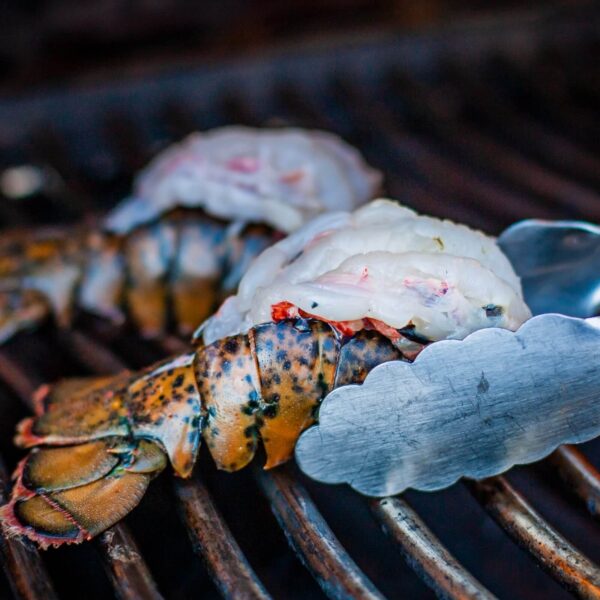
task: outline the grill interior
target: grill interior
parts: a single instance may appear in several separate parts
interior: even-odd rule
[[[582,7],[487,21],[418,35],[388,35],[282,50],[251,59],[155,73],[125,81],[108,81],[0,100],[0,167],[35,164],[47,182],[29,199],[0,201],[0,223],[5,226],[78,219],[113,205],[128,191],[132,174],[163,146],[193,130],[228,124],[289,124],[333,130],[362,150],[370,163],[384,171],[388,194],[423,212],[451,218],[495,233],[523,217],[600,219],[600,67],[598,63],[600,11]],[[0,597],[51,598],[186,598],[193,596],[251,598],[392,597],[509,598],[564,598],[572,592],[581,597],[600,598],[600,553],[597,522],[600,476],[578,451],[564,448],[538,466],[514,469],[505,477],[455,486],[436,494],[408,493],[395,500],[369,501],[344,488],[319,485],[306,480],[290,466],[266,474],[251,468],[234,475],[217,474],[204,453],[193,481],[176,483],[168,472],[157,479],[139,508],[96,543],[41,553],[19,540],[0,540]],[[31,390],[38,384],[64,376],[140,367],[182,347],[178,339],[149,344],[126,330],[116,331],[82,315],[74,332],[57,332],[51,327],[20,336],[0,350],[0,455],[7,469],[0,470],[0,499],[19,454],[10,444],[16,421],[27,414]],[[600,461],[600,442],[591,442],[583,450],[592,463]]]

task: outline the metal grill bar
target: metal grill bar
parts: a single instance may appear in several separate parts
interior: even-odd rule
[[[570,446],[564,446],[559,448],[545,461],[555,468],[569,490],[582,500],[591,514],[596,518],[600,517],[600,474],[595,468],[577,448]]]
[[[196,476],[190,481],[179,480],[175,482],[175,492],[181,504],[180,509],[195,551],[201,555],[215,584],[221,591],[224,597],[245,599],[270,597],[263,585],[252,569],[216,506],[207,488]],[[161,349],[168,355],[189,351],[189,346],[177,337],[167,336],[159,341]]]
[[[373,512],[385,531],[398,543],[403,555],[409,564],[440,597],[479,600],[494,600],[495,596],[470,574],[450,553],[441,543],[407,502],[398,497],[371,499],[370,504]]]
[[[101,553],[105,569],[120,600],[138,600],[142,598],[150,600],[161,600],[162,596],[158,591],[148,568],[142,557],[135,540],[126,525],[120,523],[103,534],[98,538],[98,545],[103,551]]]
[[[269,500],[272,510],[285,532],[289,542],[301,558],[305,565],[316,579],[323,590],[330,598],[383,599],[381,594],[361,571],[340,544],[304,488],[291,473],[288,465],[272,471],[258,471],[258,479],[262,489]]]
[[[600,599],[600,569],[549,525],[526,501],[503,477],[494,477],[478,482],[470,481],[466,484],[474,496],[514,541],[529,552],[541,566],[545,570],[560,583],[579,597],[589,599]]]
[[[176,480],[175,485],[176,494],[180,504],[180,510],[186,525],[191,542],[196,552],[201,555],[215,584],[225,598],[234,598],[242,600],[269,599],[269,595],[249,564],[222,517],[204,484],[196,478],[191,480]]]
[[[494,182],[483,179],[457,161],[452,159],[436,148],[434,143],[422,136],[417,136],[410,130],[404,127],[398,119],[380,99],[365,93],[347,82],[337,81],[336,100],[341,105],[346,105],[353,114],[353,120],[368,122],[391,140],[402,152],[403,157],[410,157],[416,170],[423,172],[432,186],[437,186],[441,197],[456,198],[473,207],[485,206],[487,215],[493,216],[496,221],[495,228],[501,222],[518,220],[525,213],[537,218],[556,218],[561,214],[556,208],[537,202],[531,197],[506,190]]]
[[[59,198],[61,211],[67,210],[81,217],[89,216],[90,212],[94,210],[96,205],[93,198],[94,188],[86,183],[82,175],[74,165],[71,159],[68,147],[61,135],[51,126],[36,129],[29,142],[29,152],[34,163],[38,163],[51,165],[60,175],[64,183],[60,190]]]
[[[0,379],[16,393],[22,403],[27,407],[30,412],[34,412],[33,397],[37,385],[32,382],[28,374],[20,365],[20,364],[11,358],[6,351],[0,349]]]
[[[91,372],[97,375],[109,375],[117,373],[127,369],[127,365],[118,357],[106,347],[98,343],[87,335],[78,330],[64,329],[58,332],[58,337],[62,347],[66,350],[71,357]]]
[[[498,82],[502,82],[501,86],[495,85],[494,89],[500,88],[504,93],[502,97],[512,98],[529,114],[543,114],[554,126],[567,135],[578,139],[580,143],[597,151],[600,147],[598,143],[600,136],[596,115],[590,114],[587,110],[567,101],[561,97],[560,90],[555,86],[546,78],[540,77],[537,69],[525,74],[514,64],[507,61],[504,57],[498,56],[491,64],[492,75],[488,77],[488,82],[492,85]]]

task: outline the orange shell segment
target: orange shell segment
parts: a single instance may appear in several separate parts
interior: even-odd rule
[[[136,437],[147,437],[160,443],[164,448],[177,474],[185,478],[191,474],[200,444],[201,408],[200,394],[196,381],[194,369],[195,353],[188,353],[165,361],[156,365],[134,380],[129,387],[129,407],[131,418],[131,425]]]
[[[305,327],[295,327],[289,320],[278,323],[270,323],[256,327],[252,336],[260,374],[263,398],[260,414],[260,433],[267,455],[266,468],[271,468],[289,459],[292,455],[295,444],[301,432],[315,422],[315,413],[322,399],[332,389],[339,346],[331,327],[318,321],[307,322]]]
[[[201,349],[197,365],[197,371],[201,394],[206,412],[206,426],[203,432],[203,436],[218,467],[223,470],[234,471],[246,466],[253,458],[257,445],[256,413],[260,400],[260,387],[256,365],[247,336],[241,335],[223,339]]]
[[[25,447],[42,443],[64,445],[110,436],[126,436],[129,432],[128,420],[129,414],[127,403],[127,388],[132,378],[131,373],[125,372],[115,377],[68,379],[44,388],[45,395],[37,396],[37,408],[38,416],[33,419],[27,419],[20,424],[16,443]]]
[[[119,462],[118,456],[109,451],[111,443],[110,438],[74,446],[69,446],[34,448],[27,458],[23,466],[22,477],[23,485],[31,491],[42,492],[65,489],[89,483],[107,475]]]

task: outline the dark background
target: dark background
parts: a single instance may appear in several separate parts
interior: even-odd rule
[[[269,47],[352,34],[419,30],[424,28],[512,13],[516,11],[527,12],[561,6],[575,6],[586,2],[522,2],[506,0],[206,0],[3,0],[0,4],[0,90],[28,90],[40,84],[115,73],[123,70],[143,72],[166,63],[196,62],[248,54]]]

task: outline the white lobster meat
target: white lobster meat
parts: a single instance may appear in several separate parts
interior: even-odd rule
[[[487,327],[500,327],[514,330],[532,315],[523,299],[519,279],[492,237],[459,224],[419,215],[391,200],[376,200],[353,212],[323,215],[265,251],[253,264],[241,281],[238,294],[227,299],[216,314],[203,324],[201,331],[206,343],[222,337],[246,331],[251,327],[276,318],[274,312],[286,308],[289,316],[303,314],[343,325],[342,329],[357,330],[368,324],[393,337],[407,328],[424,340],[461,339],[476,330]]]
[[[273,129],[257,129],[232,125],[203,133],[195,133],[160,154],[136,179],[132,196],[111,213],[105,224],[106,230],[122,234],[155,219],[176,207],[200,207],[209,215],[223,220],[267,224],[279,231],[289,233],[314,216],[332,210],[351,210],[372,198],[381,186],[381,175],[365,163],[358,151],[336,136],[329,133],[291,128]]]

